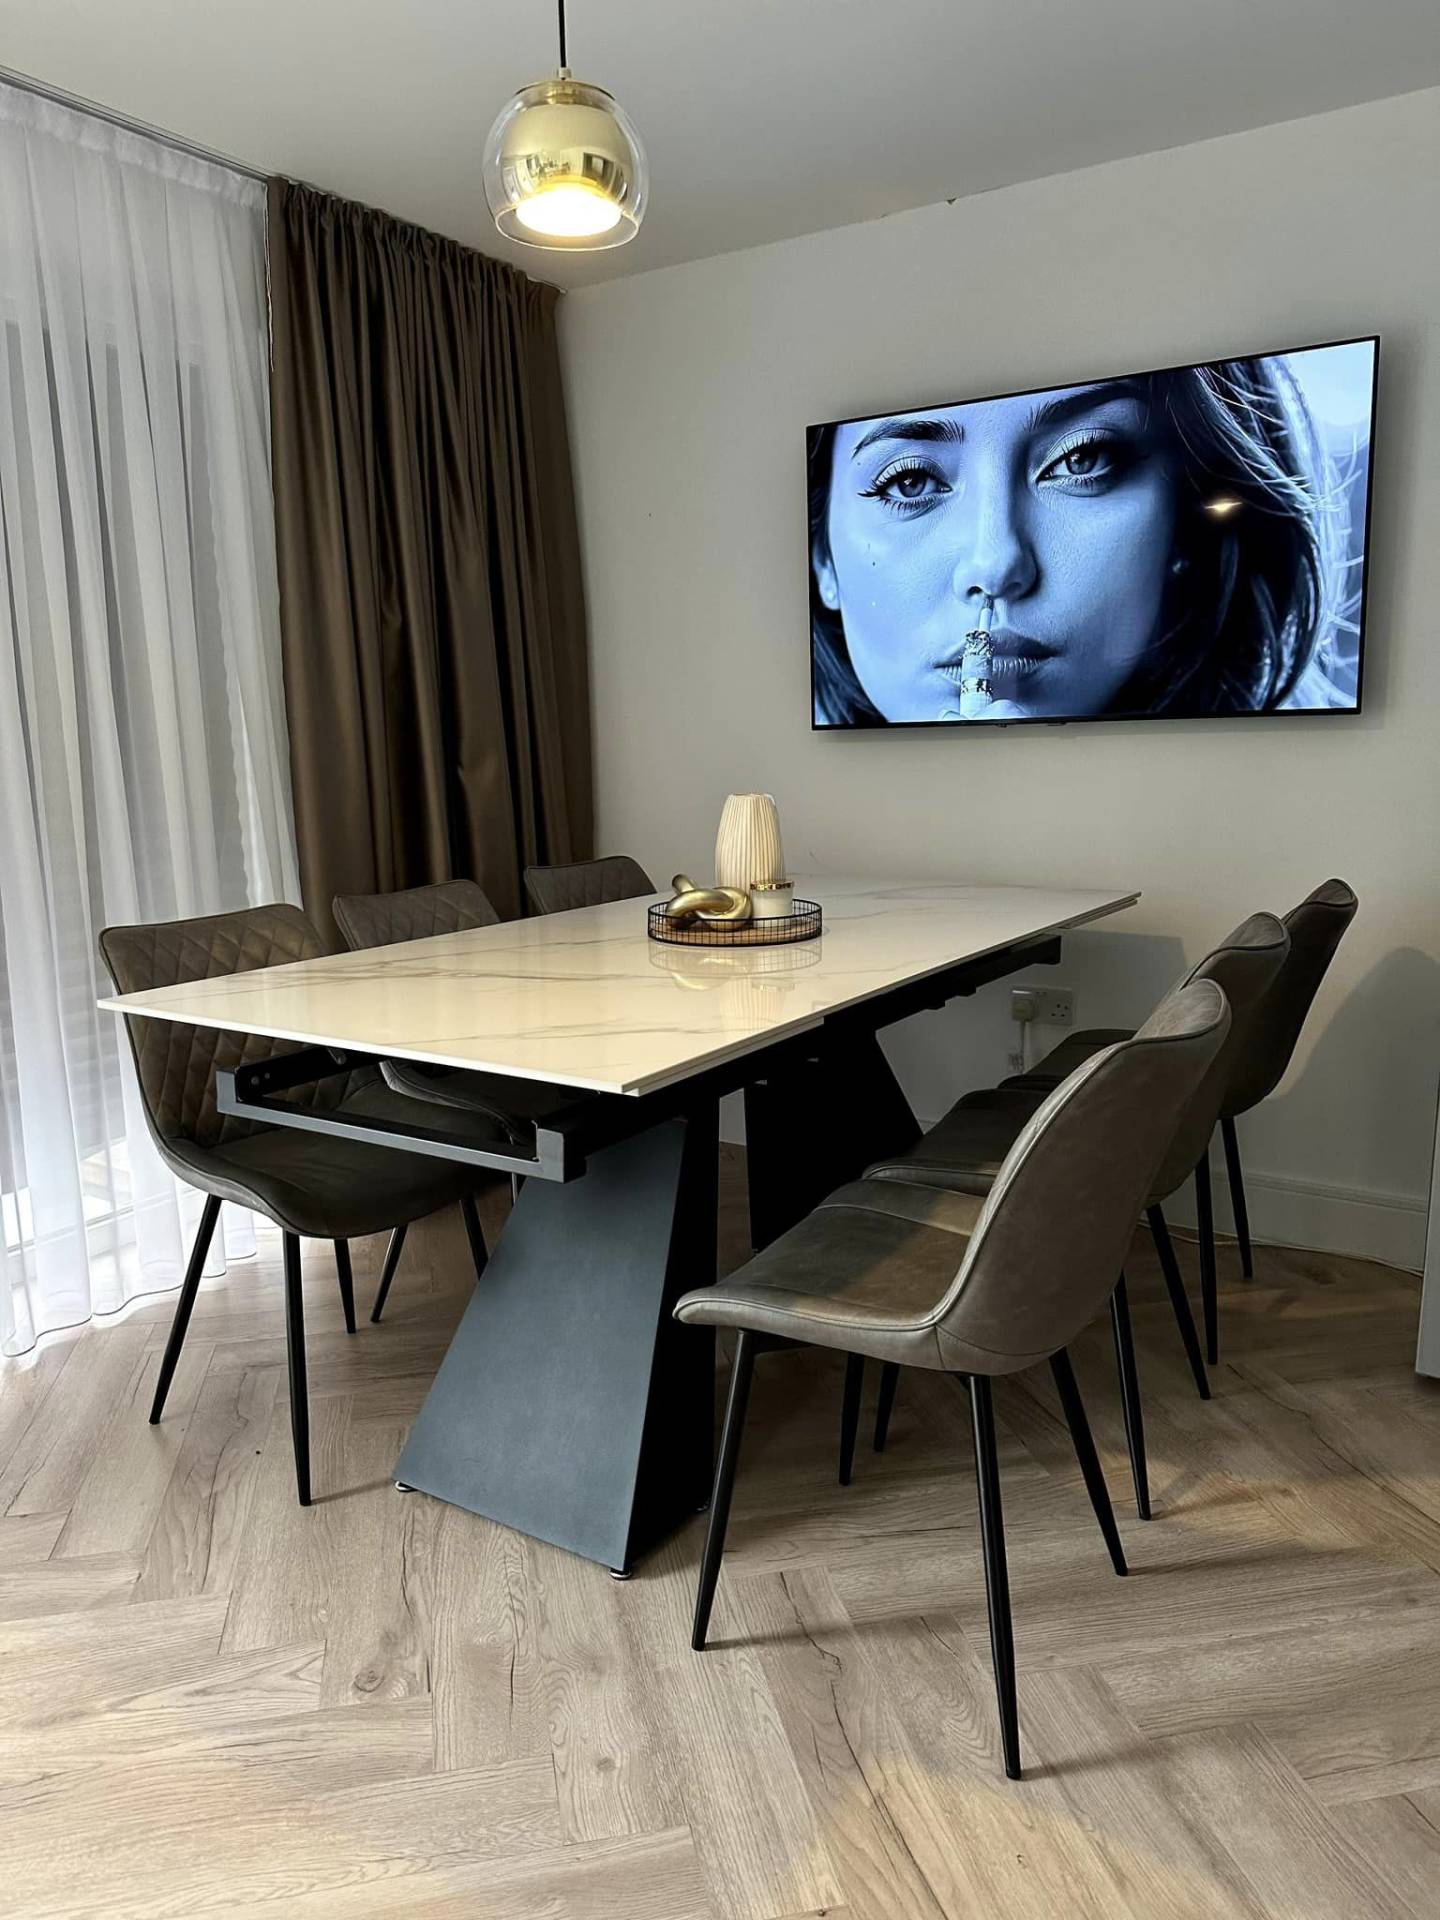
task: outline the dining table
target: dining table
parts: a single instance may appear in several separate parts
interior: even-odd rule
[[[1027,968],[1059,962],[1063,935],[1133,906],[1138,891],[819,876],[797,879],[796,893],[820,903],[824,929],[816,938],[768,946],[677,945],[648,937],[647,914],[657,895],[107,998],[100,1006],[124,1014],[257,1035],[285,1045],[216,1079],[220,1110],[257,1123],[324,1132],[514,1177],[516,1199],[395,1466],[395,1482],[590,1558],[624,1578],[643,1554],[707,1501],[713,1469],[715,1333],[672,1319],[677,1297],[716,1278],[720,1098],[743,1095],[750,1243],[760,1250],[876,1159],[907,1150],[921,1129],[878,1039],[884,1028]],[[448,1096],[422,1124],[293,1098],[319,1081],[387,1061],[528,1082],[525,1126],[505,1140]]]

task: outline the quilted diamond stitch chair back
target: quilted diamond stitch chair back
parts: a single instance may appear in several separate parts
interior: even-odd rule
[[[349,948],[359,950],[413,941],[498,924],[499,917],[482,888],[473,881],[460,880],[383,894],[336,896],[332,909],[338,926]]]
[[[657,891],[641,865],[628,855],[614,855],[566,865],[530,866],[524,871],[525,886],[533,908],[545,914],[646,896]]]
[[[283,903],[196,919],[105,929],[98,945],[118,992],[142,991],[320,957],[326,951],[313,925],[300,909]],[[257,1132],[256,1124],[220,1114],[215,1101],[215,1073],[296,1051],[294,1044],[259,1036],[186,1025],[165,1019],[125,1016],[146,1114],[159,1141],[215,1147]],[[343,1099],[355,1076],[336,1075],[292,1096],[299,1105],[328,1109]]]

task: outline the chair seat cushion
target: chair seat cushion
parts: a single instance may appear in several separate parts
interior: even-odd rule
[[[1092,1029],[1079,1031],[1071,1035],[1034,1067],[1025,1073],[1008,1078],[1000,1083],[1003,1088],[1052,1090],[1099,1051],[1108,1046],[1130,1040],[1133,1036],[1133,1029]]]
[[[968,1093],[906,1153],[877,1163],[867,1170],[867,1179],[918,1183],[982,1197],[989,1191],[1011,1146],[1046,1096],[1048,1089],[1007,1087]]]
[[[994,1370],[991,1356],[957,1355],[953,1341],[941,1352],[935,1329],[935,1312],[956,1276],[984,1202],[977,1197],[928,1187],[865,1179],[848,1184],[726,1280],[684,1295],[674,1311],[686,1323],[747,1329],[785,1339],[938,1370]]]
[[[479,1116],[491,1122],[498,1134],[511,1144],[532,1150],[537,1121],[582,1097],[573,1089],[541,1081],[532,1081],[484,1072],[429,1067],[423,1064],[396,1060],[381,1063],[385,1083],[395,1094]]]
[[[305,1237],[347,1239],[379,1232],[419,1219],[471,1193],[488,1177],[484,1170],[425,1155],[407,1153],[286,1126],[261,1129],[218,1148],[201,1149],[179,1141],[164,1149],[174,1171],[201,1190],[261,1212],[285,1230]],[[404,1098],[374,1079],[357,1087],[336,1111],[406,1125],[434,1126],[434,1103]],[[509,1138],[478,1115],[466,1132],[477,1146],[509,1151]]]

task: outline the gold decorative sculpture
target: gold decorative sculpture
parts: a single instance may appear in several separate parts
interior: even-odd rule
[[[751,902],[747,892],[731,887],[700,888],[686,875],[678,874],[672,877],[673,896],[667,904],[667,915],[680,923],[696,919],[706,922],[745,922],[751,918]]]

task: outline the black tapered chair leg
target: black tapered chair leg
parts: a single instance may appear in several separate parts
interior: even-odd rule
[[[894,1363],[883,1363],[876,1409],[873,1446],[876,1452],[883,1451],[887,1442],[889,1429],[900,1373],[900,1367]]]
[[[222,1201],[213,1196],[206,1196],[181,1287],[160,1367],[149,1419],[150,1425],[159,1423],[183,1346]]]
[[[692,1649],[699,1651],[704,1649],[724,1543],[757,1348],[757,1335],[743,1331],[738,1336],[709,1511],[709,1517],[692,1630]]]
[[[287,1352],[291,1420],[297,1495],[302,1507],[311,1503],[308,1396],[304,1336],[304,1323],[300,1241],[296,1235],[286,1232],[283,1242]]]
[[[356,1332],[353,1274],[348,1241],[342,1239],[334,1242],[339,1287],[347,1334],[352,1334]]]
[[[461,1200],[461,1209],[476,1275],[477,1283],[484,1273],[488,1262],[488,1252],[474,1197],[466,1194]]]
[[[1218,1363],[1218,1293],[1213,1205],[1208,1147],[1196,1167],[1195,1182],[1203,1318],[1207,1361],[1211,1366]]]
[[[1128,1570],[1108,1491],[1074,1373],[1067,1353],[1063,1349],[1051,1356],[1050,1365],[1092,1506],[1110,1555],[1115,1572],[1123,1577]]]
[[[408,1229],[405,1224],[393,1229],[387,1250],[374,1303],[370,1315],[371,1322],[376,1324],[380,1322],[383,1311],[405,1241]]]
[[[864,1361],[862,1355],[850,1354],[847,1359],[843,1394],[840,1449],[838,1478],[841,1486],[849,1486],[852,1478],[864,1377]]]
[[[1161,1208],[1155,1205],[1146,1212],[1174,1314],[1199,1395],[1207,1401],[1212,1395],[1197,1329],[1172,1241]]]
[[[1243,1277],[1248,1280],[1254,1277],[1253,1257],[1248,1218],[1248,1213],[1238,1139],[1233,1118],[1221,1120],[1221,1132],[1234,1220],[1241,1259]]]
[[[980,1522],[992,1656],[1005,1774],[1013,1780],[1022,1778],[1013,1635],[991,1384],[988,1377],[977,1375],[969,1378]]]
[[[1143,1415],[1126,1285],[1123,1273],[1111,1298],[1111,1314],[1124,1420],[1137,1511],[1141,1520],[1150,1520],[1151,1514]]]

